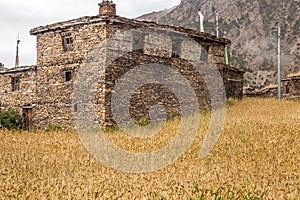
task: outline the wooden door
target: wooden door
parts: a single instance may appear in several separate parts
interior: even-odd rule
[[[23,121],[24,129],[27,131],[31,132],[33,130],[32,117],[32,108],[30,107],[27,107],[23,108]]]

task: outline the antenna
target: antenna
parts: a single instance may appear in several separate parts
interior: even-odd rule
[[[17,40],[17,44],[19,44],[21,42],[20,39],[19,34],[18,32]]]
[[[200,18],[200,32],[203,33],[204,33],[204,29],[203,24],[204,20],[204,16],[199,8],[198,14]]]
[[[16,55],[15,66],[16,68],[19,67],[19,43],[21,42],[19,38],[19,34],[18,32],[17,40]]]

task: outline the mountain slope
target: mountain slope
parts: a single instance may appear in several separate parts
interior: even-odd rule
[[[276,83],[277,67],[277,35],[278,25],[282,30],[282,60],[283,76],[300,70],[300,38],[299,34],[300,30],[300,0],[283,0],[279,1],[265,0],[182,0],[180,4],[175,8],[164,14],[160,14],[153,13],[149,15],[137,18],[143,20],[155,21],[159,23],[184,27],[199,30],[199,23],[198,10],[201,9],[205,16],[205,32],[215,34],[215,22],[216,10],[219,10],[220,37],[227,37],[232,40],[231,52],[232,54],[231,64],[241,66],[247,69],[245,76],[245,84],[249,84],[254,86],[259,84],[264,85],[271,82]]]

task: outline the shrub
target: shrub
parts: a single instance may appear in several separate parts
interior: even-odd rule
[[[47,128],[44,130],[47,132],[55,132],[62,131],[62,127],[60,125],[54,124],[49,124]]]
[[[111,125],[111,126],[103,128],[103,131],[106,133],[112,133],[116,132],[121,131],[120,127],[116,125]]]
[[[5,128],[9,130],[20,130],[22,127],[22,120],[21,116],[17,115],[12,108],[9,108],[8,110],[1,113],[0,114],[0,127]]]
[[[230,98],[226,101],[227,108],[228,107],[230,107],[235,105],[240,101],[238,99]]]
[[[173,120],[177,119],[181,118],[180,114],[176,113],[172,113],[167,116],[167,121],[175,121]]]
[[[142,118],[138,120],[136,120],[135,124],[142,127],[145,127],[151,124],[151,120],[150,120],[146,118]]]

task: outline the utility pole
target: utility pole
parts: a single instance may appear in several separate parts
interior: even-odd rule
[[[216,16],[215,21],[216,19],[216,25],[215,23],[216,27],[216,31],[215,29],[216,33],[215,31],[217,39],[219,36],[219,0],[218,0],[216,6],[216,10],[215,8],[216,12],[216,14],[215,18]]]
[[[278,31],[278,98],[280,101],[281,97],[281,30],[279,26]]]
[[[217,8],[216,13],[216,37],[219,37],[219,12]]]

